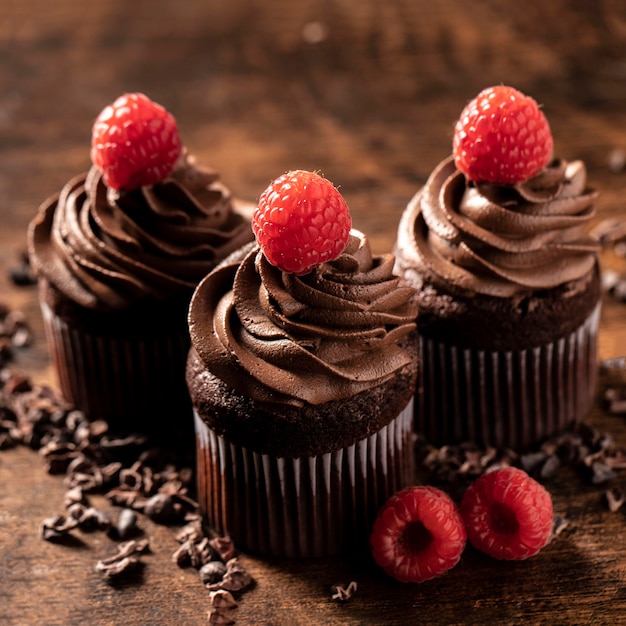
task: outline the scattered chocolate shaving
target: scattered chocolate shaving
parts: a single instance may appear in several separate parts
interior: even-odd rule
[[[47,541],[56,542],[62,542],[66,540],[71,530],[77,527],[79,522],[74,518],[70,516],[65,516],[56,514],[43,520],[41,527],[42,538]]]
[[[196,519],[186,524],[176,535],[176,539],[179,543],[183,543],[190,539],[194,541],[199,541],[204,535],[201,519]]]
[[[617,512],[621,507],[626,499],[626,495],[622,489],[618,487],[612,487],[605,492],[605,495],[608,507],[611,512]]]
[[[626,220],[619,218],[609,218],[599,222],[591,231],[591,235],[598,240],[602,246],[607,247],[626,239]]]
[[[548,482],[554,479],[562,467],[568,466],[578,469],[591,485],[602,485],[612,480],[617,476],[616,471],[626,467],[626,451],[616,447],[612,437],[607,433],[602,432],[585,423],[578,423],[556,436],[548,439],[535,449],[521,455],[509,450],[482,449],[473,444],[450,445],[437,448],[429,445],[420,437],[416,438],[415,449],[418,466],[426,472],[426,481],[432,484],[441,484],[449,487],[464,486],[468,484],[481,474],[497,467],[511,465],[519,467],[541,482]]]
[[[107,531],[111,526],[111,520],[110,516],[106,511],[100,510],[90,506],[86,507],[79,503],[75,503],[67,509],[68,513],[77,520],[81,530],[86,531]]]
[[[140,555],[148,550],[149,546],[149,542],[146,538],[141,540],[130,540],[119,545],[115,554],[97,562],[95,568],[99,572],[103,574],[105,578],[111,578],[134,571],[141,565]]]
[[[330,589],[331,595],[331,599],[335,601],[341,602],[345,602],[351,599],[357,590],[358,585],[356,581],[352,581],[347,584],[343,583],[333,584]]]
[[[554,515],[554,523],[552,532],[552,536],[555,537],[561,534],[569,525],[569,521],[564,517],[560,515]]]
[[[222,560],[226,562],[232,559],[236,554],[235,546],[230,537],[227,536],[223,537],[217,537],[210,540],[210,544],[212,548],[216,550]]]
[[[209,601],[212,608],[219,609],[230,609],[235,608],[238,606],[233,595],[229,591],[221,589],[221,590],[212,591],[209,595]]]
[[[609,387],[605,390],[604,399],[607,406],[607,411],[612,414],[619,415],[626,415],[626,387],[620,388]]]
[[[622,371],[626,372],[626,356],[622,356],[609,359],[605,359],[599,362],[599,367],[600,371],[604,373],[614,371]]]
[[[178,549],[172,554],[172,559],[180,568],[192,567],[197,569],[208,563],[214,559],[215,554],[209,544],[209,540],[206,536],[198,540],[188,539],[182,543]]]
[[[4,367],[14,359],[14,348],[21,349],[29,346],[32,342],[32,333],[24,315],[21,311],[11,309],[6,305],[0,302],[0,366]]]
[[[229,560],[226,564],[226,571],[221,581],[213,584],[206,585],[207,589],[212,590],[216,590],[223,589],[232,592],[242,591],[253,583],[253,578],[244,566],[240,562],[236,557]]]
[[[219,609],[212,607],[210,607],[207,614],[209,624],[224,625],[230,625],[235,623],[235,620],[229,615],[230,611],[226,609]]]
[[[207,585],[212,585],[222,580],[226,571],[226,565],[221,561],[211,561],[201,566],[199,570],[199,574],[202,584]]]
[[[36,284],[37,278],[35,273],[30,263],[30,259],[27,250],[23,250],[19,252],[18,259],[15,265],[9,267],[8,272],[9,280],[16,286],[30,286]]]
[[[598,460],[591,463],[590,468],[590,480],[593,485],[602,485],[607,483],[616,478],[617,474],[608,464],[603,461]]]
[[[111,525],[108,530],[108,536],[115,540],[124,540],[139,534],[142,532],[138,524],[138,519],[136,513],[132,510],[128,508],[122,508],[118,517],[117,523]]]

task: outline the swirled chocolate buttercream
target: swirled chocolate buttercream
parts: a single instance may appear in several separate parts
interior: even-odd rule
[[[452,158],[447,158],[435,169],[425,185],[412,200],[402,218],[398,232],[399,265],[402,270],[413,271],[423,280],[445,290],[467,294],[481,294],[504,298],[523,295],[538,290],[547,290],[572,281],[589,279],[596,264],[597,242],[586,232],[595,213],[594,204],[597,194],[586,187],[586,172],[583,162],[555,160],[530,179],[518,184],[471,183],[456,167]]]
[[[162,300],[192,291],[199,281],[223,258],[253,238],[248,219],[233,208],[230,193],[221,183],[215,171],[199,167],[185,154],[171,174],[159,183],[124,192],[107,187],[98,168],[92,167],[89,172],[70,180],[61,192],[44,203],[31,226],[30,239],[31,256],[38,272],[68,298],[79,305],[98,311],[121,310],[141,300],[150,299]]]
[[[400,285],[398,277],[393,273],[394,255],[373,256],[366,238],[353,229],[346,250],[335,260],[321,264],[303,277],[284,272],[269,263],[257,246],[251,245],[246,253],[232,261],[228,258],[200,284],[193,297],[189,317],[192,344],[200,358],[211,372],[236,390],[260,402],[315,405],[349,397],[382,384],[411,362],[411,356],[402,347],[403,341],[415,328],[416,306],[410,302],[415,290]]]

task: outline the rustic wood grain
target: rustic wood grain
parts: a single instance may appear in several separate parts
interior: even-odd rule
[[[177,117],[186,146],[202,161],[214,165],[237,195],[254,200],[271,179],[291,168],[319,169],[341,188],[351,208],[355,225],[370,236],[376,253],[390,250],[401,210],[431,170],[450,151],[451,125],[466,101],[488,84],[510,83],[542,101],[554,133],[557,154],[586,160],[591,183],[602,191],[597,219],[624,215],[625,172],[608,168],[609,154],[626,148],[626,9],[619,0],[590,3],[441,0],[333,0],[153,1],[0,0],[0,268],[7,268],[24,246],[26,227],[38,204],[75,174],[87,168],[90,123],[102,107],[124,91],[143,91],[167,106]],[[608,513],[601,492],[567,469],[550,486],[557,512],[569,518],[570,526],[537,557],[523,563],[498,563],[468,548],[460,565],[441,578],[417,586],[397,584],[380,573],[365,554],[344,558],[291,563],[243,557],[258,584],[242,597],[235,614],[241,624],[626,624],[626,512]],[[61,509],[64,490],[61,478],[46,475],[39,454],[23,448],[0,452],[0,624],[205,624],[208,598],[194,571],[178,569],[171,561],[175,530],[141,520],[152,546],[139,581],[118,587],[106,584],[92,566],[112,550],[112,542],[100,533],[82,534],[80,546],[66,548],[39,540],[40,520]],[[19,353],[17,363],[38,381],[53,383],[34,288],[14,288],[1,271],[0,298],[25,311],[35,330],[35,346]],[[626,353],[626,306],[605,298],[599,354],[605,359]],[[626,421],[595,408],[588,420],[626,447]],[[360,584],[356,596],[346,605],[331,603],[329,589],[334,582],[355,579]],[[623,260],[607,257],[605,262],[626,273]]]

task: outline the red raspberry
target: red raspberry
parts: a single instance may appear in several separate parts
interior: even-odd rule
[[[306,274],[317,265],[337,258],[346,247],[351,227],[351,219],[346,202],[332,183],[316,173],[300,170],[295,170],[280,176],[261,194],[258,205],[252,219],[252,227],[258,244],[269,262],[281,270],[299,275]]]
[[[517,560],[536,555],[549,541],[553,527],[553,510],[551,498],[546,489],[522,470],[509,467],[482,474],[466,491],[461,506],[461,514],[464,520],[469,540],[473,546],[497,559]]]
[[[112,188],[129,190],[161,181],[171,172],[182,151],[182,147],[175,119],[161,106],[140,93],[123,94],[113,104],[104,108],[93,125],[91,157],[93,163],[102,170],[105,183]]]
[[[374,524],[370,539],[372,554],[375,561],[388,574],[401,582],[422,582],[443,573],[457,564],[465,547],[466,534],[461,517],[452,499],[445,493],[435,488],[427,486],[416,486],[404,489],[391,497],[381,509]]]
[[[485,89],[466,106],[456,124],[453,142],[453,152],[456,165],[469,179],[478,182],[510,184],[527,180],[539,172],[550,161],[553,145],[552,135],[547,121],[535,100],[510,87],[497,86]]]

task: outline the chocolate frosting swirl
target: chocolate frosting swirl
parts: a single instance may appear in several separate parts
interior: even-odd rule
[[[162,300],[192,291],[200,280],[220,261],[233,251],[253,238],[248,217],[234,209],[229,191],[222,185],[216,172],[196,165],[190,157],[183,155],[172,174],[159,183],[127,192],[119,192],[106,186],[97,167],[68,181],[62,191],[44,203],[30,227],[29,248],[37,272],[78,305],[100,311],[122,310],[136,302],[151,298]]]
[[[410,354],[402,348],[402,343],[415,327],[416,307],[410,302],[415,290],[399,285],[399,278],[393,274],[394,255],[373,257],[367,239],[354,229],[344,253],[334,261],[322,264],[303,277],[283,272],[270,264],[256,246],[250,246],[240,258],[228,259],[209,275],[198,287],[192,300],[189,317],[192,345],[208,369],[236,390],[262,403],[317,404],[349,397],[382,384],[411,362]]]
[[[536,290],[546,290],[572,281],[589,279],[594,269],[598,244],[586,231],[595,213],[594,202],[598,194],[586,187],[586,172],[583,162],[555,160],[531,179],[515,185],[477,184],[468,182],[449,157],[433,171],[424,187],[414,196],[402,217],[398,232],[397,246],[400,268],[404,271],[414,270],[423,280],[452,292],[477,293],[504,298],[526,294]]]

